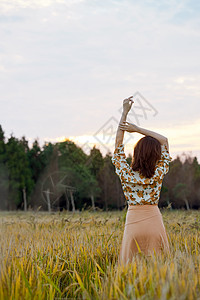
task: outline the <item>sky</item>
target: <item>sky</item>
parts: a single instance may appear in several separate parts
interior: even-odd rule
[[[160,0],[58,0],[0,0],[0,123],[8,139],[11,134],[19,138],[25,136],[31,145],[36,138],[41,143],[62,141],[67,138],[73,140],[88,154],[94,144],[104,154],[114,151],[115,133],[121,116],[123,99],[133,95],[134,102],[127,120],[143,128],[155,131],[168,138],[170,155],[174,159],[178,155],[182,157],[196,156],[200,164],[200,12],[200,2],[193,0]],[[133,146],[144,135],[124,132],[125,154],[133,154]]]

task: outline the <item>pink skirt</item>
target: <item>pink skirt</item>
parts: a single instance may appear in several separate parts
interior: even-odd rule
[[[166,252],[170,252],[170,250],[167,236],[163,221],[162,215],[157,205],[129,205],[126,216],[126,220],[122,243],[120,251],[119,263],[123,262],[125,264],[132,261],[134,255],[141,252],[147,255],[159,254],[163,251]]]

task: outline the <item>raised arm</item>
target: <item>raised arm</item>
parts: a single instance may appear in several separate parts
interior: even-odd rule
[[[168,145],[168,141],[167,137],[164,136],[160,134],[153,131],[149,130],[139,127],[138,128],[138,133],[148,136],[150,136],[158,140],[161,144],[164,144]]]
[[[119,124],[120,125],[122,123],[126,121],[126,118],[128,113],[131,108],[132,105],[134,101],[130,98],[134,97],[132,96],[128,98],[123,100],[123,110],[121,118]],[[120,127],[118,126],[117,132],[116,135],[115,143],[115,147],[116,149],[118,145],[122,143],[123,143],[124,134],[124,130],[120,129]]]
[[[117,146],[123,142],[124,135],[124,131],[119,128],[119,125],[117,131],[116,135],[115,144],[115,148],[117,148]],[[128,113],[124,112],[123,111],[119,124],[127,120],[126,119]]]
[[[162,144],[167,146],[168,151],[169,151],[168,138],[160,134],[150,130],[145,129],[134,124],[127,122],[128,121],[124,121],[118,125],[121,130],[124,130],[130,132],[135,132],[148,136],[150,136],[156,139]]]

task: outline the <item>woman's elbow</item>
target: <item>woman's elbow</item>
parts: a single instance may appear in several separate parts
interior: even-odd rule
[[[165,137],[159,142],[164,145],[168,145],[168,139],[169,138]]]

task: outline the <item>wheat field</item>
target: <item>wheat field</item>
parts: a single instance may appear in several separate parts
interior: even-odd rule
[[[0,237],[1,241],[0,262],[0,299],[105,299],[173,299],[177,300],[192,299],[200,299],[200,211],[193,210],[189,211],[161,209],[162,216],[169,240],[171,253],[160,256],[145,257],[142,253],[135,256],[132,262],[126,266],[118,265],[118,257],[123,235],[126,213],[126,209],[123,211],[109,212],[95,212],[85,211],[73,213],[69,212],[54,213],[30,212],[0,213]]]

